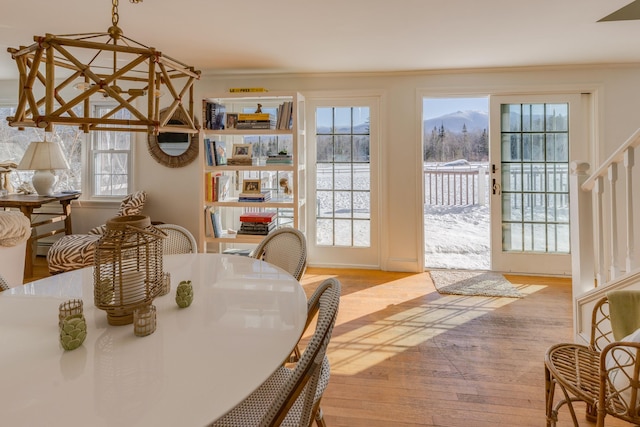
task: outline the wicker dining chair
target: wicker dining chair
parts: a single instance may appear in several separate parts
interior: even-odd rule
[[[319,410],[320,400],[329,380],[330,368],[326,353],[338,312],[341,288],[339,280],[333,278],[325,280],[320,286],[322,289],[311,311],[312,317],[317,313],[317,318],[315,331],[296,366],[292,369],[282,366],[255,391],[242,402],[222,417],[212,423],[209,427],[237,427],[310,426]]]
[[[272,232],[266,237],[262,241],[250,255],[254,258],[262,260],[279,267],[290,273],[298,281],[302,278],[307,265],[307,252],[306,239],[303,233],[295,228],[287,227],[282,227]]]
[[[635,337],[628,336],[622,341],[614,341],[610,324],[609,303],[608,298],[604,297],[596,302],[592,313],[590,346],[570,343],[562,343],[551,346],[545,354],[545,390],[547,427],[556,426],[559,408],[565,404],[569,407],[574,426],[579,426],[573,405],[573,401],[584,401],[587,405],[586,417],[591,421],[597,421],[597,427],[604,427],[604,421],[607,414],[640,425],[640,401],[638,392],[640,384],[640,341],[640,330],[634,332]],[[565,397],[554,405],[554,394],[557,385]]]
[[[155,227],[160,229],[168,235],[163,241],[163,251],[164,255],[171,254],[198,253],[197,243],[193,234],[183,227],[175,224],[159,224]]]

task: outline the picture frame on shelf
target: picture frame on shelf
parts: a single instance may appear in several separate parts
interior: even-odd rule
[[[233,146],[232,153],[232,157],[236,159],[251,159],[252,155],[252,144],[234,144]]]
[[[236,125],[238,120],[238,114],[236,113],[227,113],[226,118],[226,128],[229,129],[236,129]]]
[[[243,187],[242,193],[249,194],[261,194],[261,180],[259,179],[245,179],[243,182]]]

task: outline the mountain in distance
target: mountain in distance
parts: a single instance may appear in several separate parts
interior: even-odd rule
[[[424,120],[424,129],[425,133],[430,133],[433,128],[439,129],[441,125],[447,130],[451,132],[462,132],[463,125],[466,125],[467,131],[471,132],[476,131],[488,130],[488,112],[480,111],[469,111],[460,111],[449,113],[439,117]]]

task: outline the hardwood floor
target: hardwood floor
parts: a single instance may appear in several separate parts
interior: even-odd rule
[[[507,426],[512,427],[545,426],[543,352],[553,343],[572,340],[571,300],[571,282],[567,279],[514,276],[507,276],[526,296],[520,299],[449,296],[437,294],[428,273],[401,273],[364,270],[309,268],[301,281],[308,295],[326,277],[337,277],[343,285],[339,315],[330,344],[331,379],[321,404],[329,427],[361,427],[458,426],[462,427]],[[570,415],[565,405],[560,411],[558,427],[572,426]],[[46,259],[37,257],[35,275],[46,275]],[[593,426],[584,417],[582,407],[577,405],[580,426]],[[628,426],[624,422],[608,417],[606,426]]]
[[[545,426],[543,359],[545,351],[553,342],[572,341],[571,284],[569,279],[506,276],[527,295],[520,299],[449,296],[437,294],[428,273],[414,274],[356,270],[331,270],[310,268],[302,279],[307,294],[325,277],[337,276],[343,286],[340,311],[330,344],[331,380],[323,398],[322,406],[327,424],[334,427],[482,426]],[[573,425],[566,405],[559,414],[558,427]],[[582,407],[577,405],[581,426],[595,425],[584,420]],[[607,426],[620,426],[629,424],[607,417]]]

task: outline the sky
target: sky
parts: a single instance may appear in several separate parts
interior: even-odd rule
[[[488,97],[481,97],[477,98],[424,98],[423,103],[423,119],[426,120],[454,112],[459,111],[481,111],[488,112],[489,106],[489,101]]]

